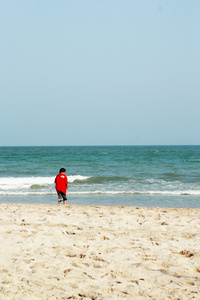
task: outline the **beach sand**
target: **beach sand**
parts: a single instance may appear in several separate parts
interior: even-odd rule
[[[94,299],[154,299],[158,300],[167,299],[179,300],[200,299],[200,209],[181,209],[159,208],[125,207],[85,206],[69,205],[71,206],[45,205],[0,204],[0,238],[1,242],[0,253],[0,299]]]

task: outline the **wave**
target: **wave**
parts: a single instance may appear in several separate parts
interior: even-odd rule
[[[54,185],[54,183],[55,177],[3,177],[1,178],[0,179],[0,190],[3,189],[16,189],[37,188],[41,187],[42,188],[47,187],[50,185]],[[78,180],[79,181],[85,180],[89,178],[88,176],[76,175],[70,175],[72,176],[68,176],[68,179],[69,183],[73,183],[73,182]]]
[[[72,183],[76,181],[84,181],[92,177],[88,176],[76,175],[69,175],[68,178],[69,183]]]
[[[96,190],[94,191],[76,191],[68,192],[67,195],[118,195],[147,195],[174,196],[199,196],[200,194],[200,190],[170,191],[113,191],[115,190],[105,191]],[[14,196],[31,195],[35,196],[40,195],[56,195],[55,191],[47,191],[49,192],[41,191],[38,192],[34,191],[0,191],[0,195]]]
[[[101,191],[98,190],[94,191],[83,191],[77,192],[79,191],[74,192],[70,192],[67,194],[76,195],[89,195],[93,194],[100,195],[163,195],[178,196],[191,195],[195,196],[200,195],[200,190],[196,190],[178,191]]]
[[[122,183],[123,182],[131,182],[129,181],[135,182],[135,180],[131,178],[126,177],[112,176],[114,177],[104,176],[101,176],[97,177],[86,177],[84,180],[82,177],[80,181],[78,178],[73,181],[73,183],[77,183],[79,184],[83,183],[94,184],[99,184],[113,182],[117,182],[117,181]]]
[[[46,185],[33,184],[35,185],[31,185],[30,188],[30,189],[34,190],[47,188],[46,187]]]
[[[135,178],[115,176],[84,176],[79,174],[77,175],[69,175],[68,180],[69,184],[76,185],[88,185],[92,186],[101,184],[105,186],[106,184],[111,185],[109,184],[120,185],[127,185],[131,186],[135,185],[146,186],[155,185],[169,188],[170,183],[174,184],[176,182],[155,178]],[[37,177],[31,176],[33,177],[0,177],[0,190],[26,189],[38,189],[54,187],[54,183],[55,177]]]
[[[200,191],[199,186],[176,184],[172,184],[161,179],[136,179],[125,177],[116,176],[112,177],[107,176],[91,177],[78,174],[76,175],[69,175],[68,178],[69,184],[68,195],[139,195],[145,195],[176,196],[183,196],[187,195],[196,196],[200,196]],[[0,177],[0,195],[22,195],[20,196],[29,195],[55,195],[55,188],[54,183],[55,177],[33,177]]]
[[[0,190],[27,189],[31,188],[32,189],[36,189],[54,187],[54,183],[55,177],[4,177],[0,178]],[[144,181],[144,182],[140,180],[135,180],[131,178],[125,177],[116,176],[112,177],[106,176],[101,176],[97,177],[78,175],[70,175],[69,174],[68,179],[69,184],[76,185],[80,185],[85,184],[89,185],[102,184],[107,184],[112,183],[116,184],[133,183],[139,182],[140,183],[150,183],[150,180],[149,182],[145,180]]]

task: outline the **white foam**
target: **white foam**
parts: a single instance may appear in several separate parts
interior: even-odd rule
[[[54,184],[55,176],[49,177],[4,177],[0,178],[0,195],[50,195],[55,193],[55,188]],[[123,185],[118,185],[118,187],[104,186],[105,191],[98,188],[96,189],[94,187],[98,185],[89,184],[86,188],[86,190],[82,190],[81,185],[77,191],[75,190],[73,185],[69,188],[67,193],[73,195],[136,195],[145,195],[180,196],[188,195],[195,196],[200,196],[200,190],[196,189],[194,190],[189,188],[184,190],[184,187],[177,186],[177,188],[169,185],[164,187],[163,189],[159,189],[152,190],[143,188],[143,190],[137,189],[136,185],[134,190],[131,188],[126,190]],[[86,180],[91,177],[79,175],[69,175],[68,178],[69,183],[72,183],[77,180],[82,181]]]
[[[79,181],[85,180],[91,177],[79,175],[69,175],[68,178],[69,183],[72,183],[76,180],[81,180]]]
[[[200,195],[200,190],[195,190],[169,191],[103,191],[98,190],[94,191],[84,191],[70,192],[67,194],[76,195],[88,195],[93,194],[118,195],[141,195],[139,194],[146,195],[169,195],[173,196],[184,195],[191,195],[195,196],[196,195]]]
[[[19,189],[28,188],[32,185],[39,185],[52,184],[54,181],[54,177],[20,177],[16,178],[12,177],[7,177],[9,178],[0,178],[0,189],[7,189],[5,190],[14,189]]]
[[[50,185],[54,185],[55,177],[17,177],[19,178],[13,177],[2,177],[4,178],[0,178],[0,190],[8,190],[25,189],[29,188],[33,185],[45,185],[49,186]],[[85,176],[77,175],[76,175],[69,175],[68,178],[69,183],[73,183],[76,180],[84,180],[90,177]]]
[[[173,196],[186,196],[184,195],[199,196],[200,194],[200,190],[170,191],[113,191],[115,190],[105,191],[96,190],[94,191],[70,191],[68,190],[67,194],[70,195],[153,195],[159,195],[168,196],[166,195]],[[44,191],[39,191],[23,190],[14,191],[8,190],[0,191],[0,195],[51,195],[55,194],[55,192],[53,188],[52,190]]]

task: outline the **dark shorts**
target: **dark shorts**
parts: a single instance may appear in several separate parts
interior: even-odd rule
[[[67,200],[66,194],[62,193],[64,192],[59,192],[58,195],[58,201],[60,201],[65,200],[63,201]]]

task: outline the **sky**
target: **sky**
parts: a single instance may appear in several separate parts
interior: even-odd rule
[[[89,0],[36,0],[32,1],[22,0],[0,0],[0,146],[97,145],[200,145],[200,0],[103,0],[99,1]]]

